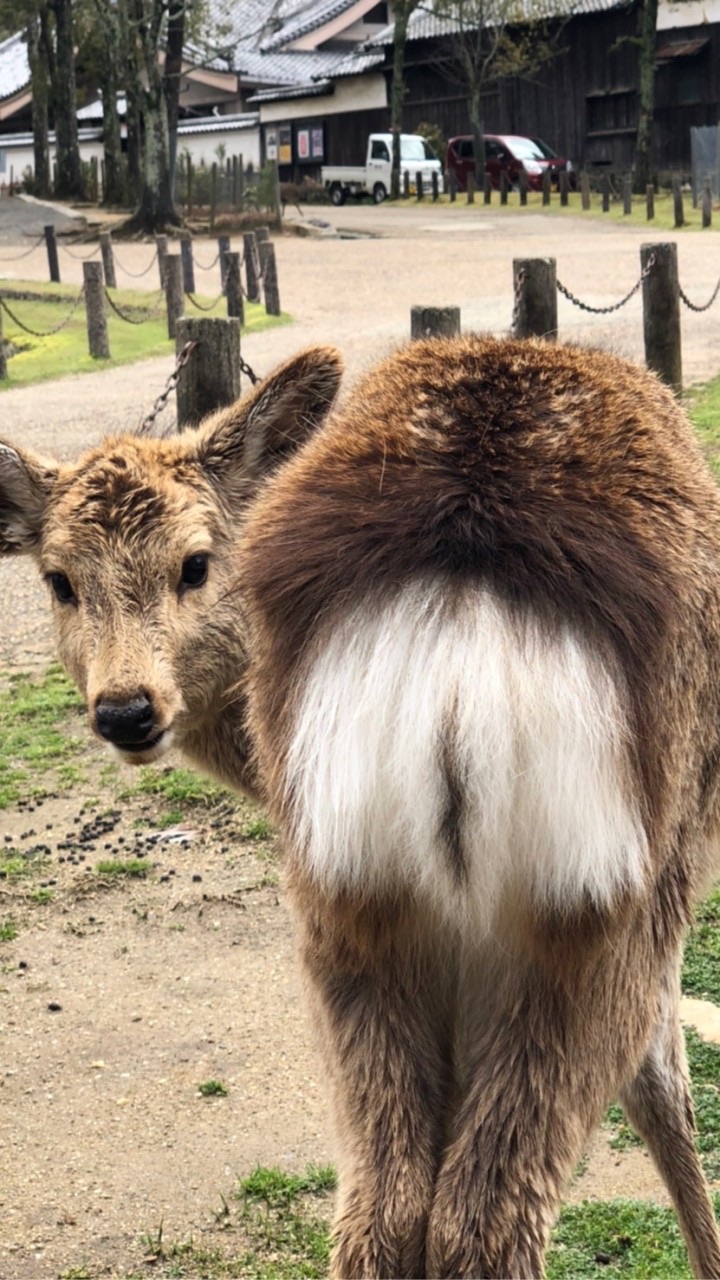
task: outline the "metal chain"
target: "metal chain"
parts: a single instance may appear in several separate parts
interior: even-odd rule
[[[620,309],[637,293],[655,265],[656,257],[652,252],[638,280],[631,290],[618,303],[605,307],[595,307],[583,302],[570,292],[560,281],[556,280],[557,290],[571,302],[582,310],[596,314],[609,314]]]
[[[240,356],[239,360],[241,372],[247,376],[253,385],[256,385],[260,379],[246,361]]]
[[[211,312],[223,298],[225,294],[221,293],[209,306],[204,306],[198,302],[192,293],[188,292],[186,296],[192,305],[198,310],[202,312]]]
[[[168,378],[164,389],[157,397],[152,408],[143,420],[138,430],[138,434],[143,435],[148,434],[153,426],[158,415],[166,406],[170,395],[176,388],[181,370],[187,363],[193,350],[199,345],[196,340],[187,341],[177,356],[174,369]]]
[[[69,246],[64,244],[58,240],[58,244],[61,249],[73,259],[83,261],[88,261],[100,252],[100,246],[96,245],[89,254],[74,253]]]
[[[112,310],[117,314],[119,318],[127,323],[138,325],[142,324],[158,315],[165,300],[165,292],[161,289],[155,304],[138,318],[136,318],[123,311],[112,298],[107,288],[104,288],[105,297]]]
[[[124,267],[117,257],[117,250],[114,245],[114,259],[115,263],[124,274],[132,278],[137,279],[141,278],[149,272],[158,256],[157,249],[156,249],[147,267],[142,272],[134,272]]]
[[[0,257],[0,262],[12,262],[26,257],[36,250],[44,240],[44,236],[42,235],[36,239],[29,249],[11,257],[4,256]]]
[[[214,268],[218,262],[220,257],[220,252],[219,250],[216,256],[208,266],[201,263],[193,256],[193,261],[195,266],[202,271],[208,271]]]
[[[47,331],[38,331],[23,323],[13,312],[4,298],[0,296],[0,305],[14,323],[23,331],[37,338],[43,338],[51,336],[59,332],[68,325],[85,294],[85,289],[83,285],[68,314],[59,324]]]
[[[682,287],[679,286],[679,295],[684,304],[691,310],[698,313],[708,310],[714,302],[720,291],[720,278],[709,300],[706,304],[701,305],[693,304],[683,291]]]

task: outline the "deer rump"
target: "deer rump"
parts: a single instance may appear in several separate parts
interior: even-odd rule
[[[720,1244],[696,1152],[678,1005],[680,948],[693,903],[715,870],[719,810],[720,510],[717,491],[679,404],[655,377],[612,356],[546,344],[471,338],[413,343],[373,370],[256,498],[241,541],[241,591],[251,618],[249,724],[264,788],[286,839],[288,885],[301,923],[301,952],[313,991],[341,1135],[341,1180],[333,1276],[538,1276],[562,1187],[609,1101],[619,1096],[649,1146],[674,1198],[697,1275],[720,1275]]]

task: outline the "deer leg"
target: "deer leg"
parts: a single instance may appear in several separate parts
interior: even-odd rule
[[[606,1105],[642,1059],[656,1012],[649,980],[632,978],[640,991],[628,1010],[628,949],[620,938],[612,950],[600,942],[588,962],[580,928],[577,945],[566,947],[562,963],[531,962],[506,953],[476,986],[482,986],[460,1086],[463,1095],[439,1175],[428,1230],[427,1255],[428,1274],[437,1277],[511,1277],[522,1280],[544,1276],[544,1253],[564,1187]]]
[[[687,1246],[694,1275],[705,1280],[718,1280],[720,1276],[720,1235],[695,1143],[693,1109],[689,1086],[684,1040],[679,1018],[679,961],[673,957],[664,984],[659,1018],[646,1055],[635,1078],[621,1090],[620,1098],[629,1120],[646,1143],[673,1199]]]
[[[451,1006],[449,998],[451,962],[426,936],[433,930],[386,904],[381,908],[317,902],[302,909],[304,963],[311,985],[318,1026],[332,1090],[339,1143],[339,1203],[335,1224],[331,1275],[341,1279],[419,1277],[425,1274],[425,1235],[444,1134],[451,1075]]]

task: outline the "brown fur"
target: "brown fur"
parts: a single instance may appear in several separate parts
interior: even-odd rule
[[[677,1006],[679,956],[692,905],[717,869],[714,848],[720,823],[720,501],[681,408],[653,376],[611,356],[554,346],[470,338],[416,343],[382,363],[325,422],[340,377],[337,357],[327,349],[303,353],[242,402],[185,436],[161,442],[120,437],[65,468],[0,446],[0,551],[31,551],[44,574],[65,574],[75,600],[55,605],[60,655],[86,694],[94,728],[102,706],[123,710],[147,699],[156,733],[172,725],[177,743],[204,768],[266,800],[287,834],[287,885],[299,921],[301,950],[328,1064],[341,1147],[341,1180],[333,1276],[537,1276],[564,1184],[607,1103],[617,1095],[648,1142],[676,1203],[696,1275],[720,1277],[720,1241],[697,1157]],[[448,610],[458,607],[468,584],[484,588],[510,612],[519,646],[531,619],[550,637],[571,626],[626,693],[633,771],[625,786],[639,802],[651,854],[647,883],[601,908],[591,901],[541,908],[519,892],[499,905],[490,936],[469,937],[408,883],[386,890],[331,891],[313,876],[293,832],[294,793],[286,762],[309,661],[351,609],[377,610],[416,578],[442,579]],[[450,710],[437,751],[445,798],[437,838],[457,894],[466,894],[470,876],[461,834],[466,794]],[[207,583],[183,586],[184,561],[200,553],[210,556]],[[133,760],[154,758],[141,742]]]

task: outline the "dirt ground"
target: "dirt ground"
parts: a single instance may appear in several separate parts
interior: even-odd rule
[[[140,1265],[161,1222],[165,1238],[213,1237],[214,1211],[257,1163],[291,1169],[332,1159],[333,1150],[318,1057],[304,1009],[273,843],[242,839],[243,811],[189,817],[190,830],[161,831],[156,801],[113,799],[133,778],[108,777],[106,756],[88,741],[82,794],[0,814],[0,841],[48,844],[54,900],[0,950],[0,1280],[53,1280],[65,1269],[87,1265],[96,1274],[119,1276]],[[243,355],[260,375],[307,343],[332,342],[343,350],[351,379],[408,335],[410,305],[460,305],[463,327],[503,332],[511,322],[513,257],[556,256],[559,278],[585,301],[605,307],[624,295],[637,279],[644,232],[577,219],[494,217],[476,209],[346,207],[303,211],[312,236],[289,235],[277,240],[280,293],[293,325],[244,338]],[[134,428],[166,382],[169,361],[155,361],[3,393],[0,435],[69,458],[105,434]],[[52,653],[45,594],[28,565],[0,564],[0,660],[3,672],[44,669]],[[600,1134],[571,1196],[664,1196],[649,1161],[642,1151],[613,1152]],[[642,324],[637,297],[614,317],[593,317],[560,299],[561,334],[642,358]],[[720,307],[701,317],[683,313],[685,380],[703,380],[720,369]],[[681,237],[680,275],[687,294],[703,302],[720,271],[720,240],[713,234]],[[109,889],[90,870],[97,858],[136,847],[157,866],[154,878]],[[0,277],[46,279],[44,249],[9,262],[18,234],[2,242]],[[122,244],[117,259],[137,273],[150,261],[152,246]],[[227,1085],[227,1097],[199,1097],[197,1084],[216,1077]],[[63,279],[80,283],[81,262],[62,253]],[[200,244],[197,258],[210,262],[214,246]],[[10,890],[0,887],[0,918]],[[215,276],[197,287],[212,295]]]

